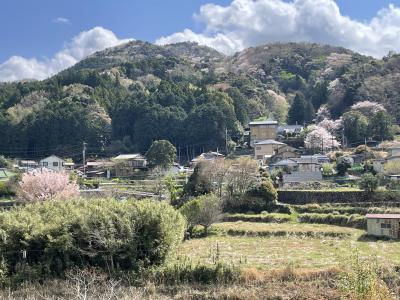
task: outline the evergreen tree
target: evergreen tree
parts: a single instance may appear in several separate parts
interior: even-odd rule
[[[293,102],[289,110],[288,115],[288,124],[302,124],[304,121],[304,114],[306,103],[306,102],[303,95],[299,93],[298,92],[295,97]]]
[[[309,123],[314,119],[315,115],[315,110],[313,105],[311,101],[309,100],[308,99],[305,103],[304,114],[304,122]]]
[[[372,118],[370,121],[369,131],[374,139],[379,140],[389,140],[393,139],[392,120],[392,118],[384,111],[378,111]]]

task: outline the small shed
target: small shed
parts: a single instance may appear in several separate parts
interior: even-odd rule
[[[368,234],[376,236],[382,236],[396,239],[400,238],[399,232],[400,228],[400,214],[366,214],[367,224],[367,230]]]

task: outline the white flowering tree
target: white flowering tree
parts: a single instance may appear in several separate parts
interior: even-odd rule
[[[341,119],[333,120],[328,118],[324,118],[322,121],[317,124],[317,126],[324,128],[331,134],[334,135],[342,128],[342,121]]]
[[[305,141],[304,139],[305,146],[306,148],[311,149],[315,149],[322,150],[335,148],[339,146],[339,144],[335,137],[326,129],[323,127],[315,125],[313,125],[308,127],[309,132],[306,136]]]
[[[58,172],[42,171],[44,172],[32,173],[27,173],[23,174],[21,182],[19,184],[18,197],[21,202],[33,202],[51,200],[65,200],[79,196],[78,187],[75,183],[70,183],[68,174],[64,172]]]
[[[362,113],[363,115],[367,116],[371,116],[371,114],[376,114],[376,113],[381,111],[386,112],[386,110],[383,105],[380,104],[376,102],[368,101],[361,101],[351,106],[351,110],[358,111]]]

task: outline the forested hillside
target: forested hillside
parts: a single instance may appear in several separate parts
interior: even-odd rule
[[[86,140],[91,155],[109,155],[122,152],[145,152],[154,139],[167,139],[185,151],[197,152],[218,147],[225,147],[226,131],[229,141],[238,142],[242,135],[243,129],[250,120],[262,117],[277,119],[282,123],[310,123],[320,105],[327,105],[333,117],[338,117],[357,101],[369,100],[383,104],[396,121],[400,122],[400,55],[389,55],[381,60],[363,56],[342,48],[312,44],[273,44],[247,49],[230,57],[225,56],[210,48],[191,43],[183,43],[165,46],[136,41],[96,53],[68,69],[44,81],[29,81],[0,84],[0,153],[8,156],[23,157],[39,157],[52,153],[71,157],[79,155],[80,144]],[[300,106],[290,109],[296,94],[303,99]]]

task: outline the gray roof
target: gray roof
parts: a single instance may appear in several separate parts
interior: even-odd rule
[[[141,154],[135,153],[137,154],[125,154],[117,155],[119,156],[112,158],[115,160],[121,160],[138,159],[144,159],[144,158]]]
[[[286,145],[286,144],[273,140],[269,139],[271,140],[266,140],[254,143],[256,144],[254,145]]]
[[[274,164],[271,165],[273,166],[282,166],[293,165],[297,165],[297,162],[291,159],[286,159],[282,160]]]
[[[366,217],[368,219],[400,219],[400,214],[367,214]]]
[[[278,121],[268,120],[264,120],[266,121],[254,121],[249,123],[249,125],[278,125]]]

